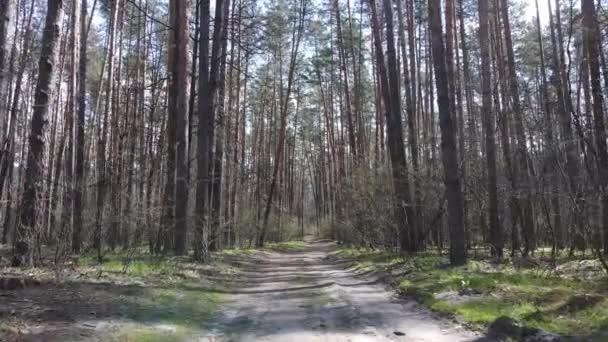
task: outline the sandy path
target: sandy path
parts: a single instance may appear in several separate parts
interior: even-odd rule
[[[457,327],[451,322],[438,318],[423,307],[411,300],[399,299],[378,280],[370,276],[356,275],[352,269],[345,269],[349,265],[331,256],[335,244],[325,242],[309,242],[303,251],[282,253],[270,252],[254,255],[241,265],[245,269],[235,285],[237,289],[211,326],[211,332],[201,340],[218,341],[350,341],[354,342],[365,341],[479,341],[487,339]]]

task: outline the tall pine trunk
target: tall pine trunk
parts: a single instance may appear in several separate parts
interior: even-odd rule
[[[176,158],[170,162],[175,169],[168,168],[168,177],[167,182],[175,181],[175,188],[174,207],[165,209],[174,211],[173,246],[176,255],[183,255],[186,251],[188,192],[187,144],[186,140],[188,103],[187,93],[188,89],[188,75],[187,71],[188,59],[188,51],[187,47],[188,35],[187,0],[171,0],[171,23],[173,27],[171,41],[173,45],[169,47],[170,61],[169,67],[170,73],[170,83],[169,94],[170,98],[169,121],[173,120],[175,132],[167,136],[173,137],[174,141],[168,141],[168,148],[172,150],[168,155]],[[173,203],[165,203],[169,205]]]
[[[489,10],[487,1],[480,0],[478,4],[479,18],[479,34],[481,57],[481,65],[482,115],[485,137],[487,177],[488,197],[488,211],[490,243],[492,247],[492,254],[498,258],[502,258],[503,248],[502,234],[498,214],[497,176],[496,161],[495,122],[494,112],[492,106],[492,90],[493,88],[491,76],[490,46],[489,27]]]
[[[418,241],[411,241],[410,232],[416,230],[416,223],[412,205],[409,184],[409,177],[405,153],[401,115],[401,106],[399,94],[399,84],[393,27],[393,14],[391,0],[384,0],[384,11],[387,28],[387,51],[388,61],[387,70],[384,63],[384,55],[375,1],[370,0],[370,6],[372,17],[372,26],[377,68],[379,75],[387,125],[388,145],[392,171],[392,181],[395,193],[393,207],[395,219],[398,226],[400,247],[404,251],[413,251],[413,245]]]
[[[271,181],[266,201],[262,225],[261,229],[258,235],[257,246],[262,247],[265,242],[271,206],[276,189],[276,185],[279,175],[280,168],[283,157],[286,134],[288,107],[295,76],[299,49],[302,36],[304,33],[304,27],[307,11],[308,0],[299,0],[299,9],[297,21],[294,25],[292,34],[293,40],[291,43],[291,52],[286,91],[284,96],[281,100],[280,109],[280,120],[279,135],[276,147],[273,172],[271,177]]]
[[[530,181],[530,177],[528,167],[528,151],[526,137],[524,127],[524,120],[519,95],[519,88],[515,64],[515,60],[508,9],[508,0],[500,0],[503,11],[501,11],[507,57],[507,61],[510,92],[515,124],[515,128],[517,148],[513,178],[514,190],[523,192],[519,199],[519,203],[522,232],[524,243],[524,255],[526,255],[534,249],[534,234],[535,226],[533,209],[531,200]]]
[[[210,105],[209,64],[209,25],[210,5],[209,0],[204,0],[200,3],[199,18],[200,31],[199,36],[199,61],[198,93],[197,112],[198,116],[197,137],[197,175],[196,180],[197,184],[196,191],[195,211],[197,216],[196,221],[194,248],[195,248],[195,259],[202,261],[208,259],[208,237],[209,229],[207,218],[208,193],[210,156],[208,150],[208,148],[212,141],[209,136],[209,126],[210,116],[209,109]]]
[[[606,139],[606,129],[604,120],[603,99],[603,92],[600,79],[599,50],[597,18],[594,0],[581,0],[581,7],[583,15],[583,34],[585,50],[587,51],[587,56],[593,101],[593,119],[594,125],[595,145],[597,156],[597,163],[600,199],[602,207],[601,212],[601,226],[604,236],[603,244],[604,248],[604,254],[608,254],[608,155]]]
[[[14,247],[14,255],[12,264],[16,266],[25,265],[33,266],[33,250],[36,239],[38,225],[37,214],[38,198],[42,195],[43,157],[45,145],[45,132],[47,127],[50,93],[50,87],[54,82],[56,71],[56,63],[59,46],[60,31],[64,8],[64,0],[49,0],[42,40],[42,48],[38,67],[39,71],[34,97],[34,103],[29,142],[29,150],[26,163],[26,171],[23,196],[22,200],[20,221],[17,227],[16,237]]]
[[[85,132],[86,94],[87,52],[87,38],[86,34],[87,16],[87,0],[82,0],[80,18],[80,48],[78,66],[78,77],[80,81],[78,91],[78,111],[77,115],[75,140],[74,145],[76,149],[75,156],[75,175],[73,205],[73,224],[74,228],[72,238],[72,249],[74,253],[80,253],[81,245],[82,241],[81,234],[83,223],[83,201],[85,197],[85,180],[84,166]]]
[[[428,0],[428,6],[432,43],[432,51],[439,110],[439,120],[441,132],[441,155],[443,164],[448,208],[448,220],[450,239],[450,260],[453,265],[464,264],[467,260],[463,215],[463,197],[460,185],[460,178],[458,174],[458,160],[457,151],[453,108],[450,104],[450,100],[448,84],[448,74],[446,66],[445,46],[443,41],[442,26],[439,0]]]

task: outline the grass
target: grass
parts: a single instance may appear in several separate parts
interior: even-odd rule
[[[569,336],[586,336],[594,331],[608,326],[608,287],[600,281],[584,281],[552,274],[539,267],[527,269],[517,269],[508,263],[496,265],[483,261],[469,261],[466,265],[458,267],[449,267],[447,258],[435,253],[422,253],[413,257],[403,257],[397,253],[388,251],[347,248],[340,249],[339,255],[353,260],[358,268],[365,270],[399,270],[393,284],[401,293],[414,297],[434,310],[454,316],[475,328],[482,329],[500,317],[507,316],[522,322],[527,326],[540,328],[547,331]],[[471,295],[461,300],[439,299],[437,295],[451,291]]]
[[[228,250],[217,254],[211,262],[206,264],[191,263],[175,259],[161,258],[143,254],[128,256],[121,254],[106,255],[104,261],[100,263],[93,257],[80,257],[79,265],[86,268],[95,268],[96,272],[104,273],[113,281],[101,289],[108,296],[120,299],[114,310],[120,320],[126,322],[110,338],[115,341],[151,342],[156,341],[183,341],[194,336],[207,328],[209,322],[220,305],[225,299],[224,294],[214,290],[230,287],[230,280],[238,275],[238,269],[234,266],[226,263],[224,259],[225,255],[245,255],[251,253],[247,250]],[[115,282],[128,284],[135,279],[139,281],[135,285],[119,286],[111,285]],[[214,280],[208,279],[207,275],[215,275]]]
[[[244,247],[240,248],[233,248],[223,249],[220,251],[215,254],[220,256],[225,255],[251,255],[256,253],[258,251],[254,248],[251,248]]]
[[[250,247],[232,248],[228,249],[224,249],[216,253],[218,255],[241,255],[245,256],[254,254],[261,250],[271,251],[288,252],[302,251],[305,247],[305,242],[298,240],[289,240],[291,241],[277,242],[269,242],[265,243],[263,248]]]
[[[126,299],[123,310],[125,318],[139,322],[165,324],[191,328],[204,328],[207,322],[213,315],[222,300],[222,295],[211,291],[207,291],[199,289],[191,290],[176,287],[174,288],[146,289],[143,294],[136,295]]]
[[[191,288],[186,280],[180,279],[178,282],[161,287],[127,288],[116,294],[122,298],[120,311],[124,320],[135,323],[125,325],[112,338],[117,341],[142,342],[167,341],[172,342],[183,341],[194,336],[198,332],[207,328],[207,324],[220,304],[224,299],[222,294],[214,292],[212,288],[206,289],[198,288],[196,283]],[[147,279],[152,279],[159,275],[171,275],[179,271],[182,265],[178,262],[149,256],[137,255],[131,258],[119,254],[115,255],[107,255],[103,263],[98,264],[95,259],[86,257],[78,261],[84,266],[94,266],[103,272],[119,275],[126,278],[133,277]],[[223,257],[230,256],[249,256],[259,251],[252,248],[240,248],[236,249],[226,249],[215,254],[213,263],[216,268],[221,268],[223,274],[233,277],[238,273],[236,269],[223,261]],[[262,250],[284,251],[285,252],[302,250],[306,245],[301,241],[289,241],[277,243],[267,243]],[[323,305],[333,302],[332,298],[316,291],[312,291],[308,296],[308,305]],[[159,329],[159,327],[171,327],[171,329]],[[215,286],[222,286],[219,284],[211,284]]]
[[[162,257],[140,254],[130,257],[125,254],[113,254],[111,255],[106,255],[102,263],[98,263],[95,257],[89,256],[84,256],[79,259],[79,264],[83,266],[91,266],[98,267],[102,272],[115,273],[123,273],[128,276],[139,277],[148,277],[158,275],[168,274],[175,271],[178,267],[177,263]]]
[[[158,329],[154,327],[135,325],[130,327],[126,327],[122,329],[111,338],[112,341],[129,342],[178,342],[186,340],[190,332],[182,328],[166,329]]]
[[[286,252],[291,252],[300,251],[304,249],[305,245],[303,241],[297,240],[290,241],[265,243],[264,249],[267,250]]]
[[[118,331],[112,335],[111,340],[122,341],[144,342],[151,341],[184,341],[207,328],[208,324],[220,305],[226,299],[222,293],[215,292],[213,288],[228,285],[216,283],[207,288],[192,280],[180,279],[179,281],[162,285],[152,284],[145,286],[126,286],[117,288],[108,286],[106,291],[113,296],[119,297],[120,301],[114,309],[121,321],[135,323],[122,325]],[[147,265],[141,268],[135,267],[132,274],[148,274],[147,270],[154,265]],[[112,269],[114,263],[110,262],[108,268]]]
[[[124,320],[134,324],[127,324],[112,336],[112,340],[134,342],[183,341],[193,337],[196,333],[208,328],[207,324],[218,307],[224,299],[223,295],[210,289],[197,287],[196,283],[191,284],[185,279],[177,279],[177,282],[166,284],[162,287],[138,287],[126,288],[116,295],[122,298],[119,310]],[[169,276],[180,271],[182,264],[178,262],[146,255],[139,255],[129,258],[124,255],[106,255],[104,262],[99,264],[94,257],[84,257],[79,260],[81,266],[95,267],[103,272],[129,278],[154,279],[158,276]],[[249,256],[260,251],[253,248],[226,249],[214,254],[213,265],[226,276],[235,277],[239,271],[222,259],[227,256]],[[289,241],[277,243],[267,243],[262,250],[268,250],[289,252],[303,249],[306,245],[301,241]],[[313,291],[308,296],[309,305],[323,305],[333,302],[332,298]],[[214,287],[221,286],[229,286],[229,284],[209,284]]]

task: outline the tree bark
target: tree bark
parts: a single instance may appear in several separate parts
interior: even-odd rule
[[[74,227],[72,239],[72,251],[75,253],[80,253],[82,240],[81,234],[83,223],[83,200],[85,197],[85,167],[84,163],[85,135],[86,92],[87,56],[87,50],[88,50],[86,30],[87,20],[87,0],[81,0],[80,29],[80,52],[78,64],[78,77],[80,81],[78,91],[78,110],[76,124],[76,131],[74,145],[76,149],[75,156],[75,175],[73,209],[73,220]]]
[[[420,222],[421,193],[420,188],[418,136],[416,121],[416,115],[415,100],[416,94],[415,83],[411,83],[411,78],[415,77],[415,73],[410,73],[408,66],[408,56],[406,48],[405,30],[405,22],[402,5],[402,0],[397,0],[397,12],[398,16],[400,44],[403,62],[404,88],[406,99],[406,107],[408,130],[408,144],[410,148],[410,157],[412,161],[412,169],[413,175],[412,180],[414,191],[414,204],[413,211],[416,216],[416,222]],[[411,247],[416,250],[420,248],[420,226],[418,223],[416,231],[410,231],[410,240],[417,242]],[[409,64],[415,68],[415,54],[410,49]],[[409,34],[414,34],[411,29]]]
[[[523,110],[522,112],[519,95],[519,87],[516,73],[514,52],[512,40],[508,8],[508,0],[501,0],[501,7],[505,10],[501,11],[502,17],[507,55],[507,62],[509,74],[509,81],[512,105],[515,122],[515,128],[517,147],[517,151],[515,161],[516,167],[513,176],[515,187],[515,191],[522,191],[523,193],[519,199],[521,211],[520,215],[522,222],[522,234],[524,241],[524,255],[528,255],[534,248],[534,214],[531,200],[530,183],[530,179],[528,165],[528,154],[526,137],[524,127]],[[521,185],[519,182],[521,177]]]
[[[344,35],[343,37],[341,18],[339,4],[339,0],[334,0],[333,3],[336,16],[336,33],[338,42],[339,62],[341,72],[344,78],[344,82],[343,86],[344,90],[344,107],[345,107],[348,129],[349,144],[351,148],[351,152],[356,160],[357,156],[357,152],[354,129],[354,125],[352,117],[352,109],[351,105],[349,81],[347,67],[347,58],[344,46]]]
[[[200,261],[205,261],[208,257],[208,236],[209,228],[207,220],[208,191],[209,179],[209,166],[210,162],[209,147],[212,142],[209,130],[211,98],[209,79],[209,23],[210,7],[209,0],[204,0],[200,3],[199,20],[200,29],[199,38],[199,64],[198,93],[197,112],[198,116],[197,137],[197,182],[195,211],[197,215],[194,246],[195,248],[195,258]]]
[[[186,139],[187,130],[188,76],[187,72],[188,58],[188,51],[187,47],[188,33],[187,0],[172,0],[170,4],[172,7],[170,12],[172,16],[171,23],[173,28],[171,40],[173,45],[169,47],[169,53],[173,56],[169,59],[170,81],[169,97],[170,95],[169,122],[174,120],[175,130],[173,142],[169,141],[169,149],[176,149],[169,153],[169,157],[174,156],[176,161],[169,161],[174,166],[174,170],[168,167],[168,177],[167,182],[175,181],[175,196],[174,207],[166,209],[174,211],[174,230],[173,234],[174,240],[173,245],[176,256],[186,254],[188,192],[187,144]],[[173,203],[165,203],[166,206]]]
[[[380,29],[375,0],[369,0],[372,18],[372,28],[376,59],[384,103],[385,114],[387,122],[389,153],[391,159],[392,175],[392,181],[394,189],[394,202],[393,207],[395,219],[398,226],[400,247],[404,251],[413,251],[415,244],[419,241],[412,241],[410,232],[416,230],[415,216],[413,211],[409,185],[409,173],[405,153],[401,115],[401,106],[399,92],[399,84],[393,27],[393,17],[392,4],[390,0],[384,0],[384,13],[387,26],[387,43],[388,71],[385,67]]]
[[[593,0],[581,0],[581,8],[583,16],[583,36],[587,53],[589,72],[593,101],[593,115],[598,174],[600,199],[602,207],[601,212],[601,226],[604,236],[603,244],[604,248],[604,254],[608,254],[608,153],[606,139],[606,131],[604,119],[603,100],[603,92],[600,78],[599,53],[597,18],[595,4]]]
[[[42,185],[43,165],[42,160],[45,144],[45,132],[48,121],[48,109],[50,94],[50,86],[53,82],[56,72],[55,65],[59,48],[59,37],[64,8],[64,0],[49,0],[42,42],[42,48],[39,63],[39,74],[34,96],[34,103],[29,142],[29,150],[27,158],[24,192],[22,200],[21,215],[14,246],[14,255],[12,264],[16,266],[25,265],[33,266],[33,250],[38,222],[37,217],[38,198],[42,193]]]
[[[291,52],[287,84],[287,88],[284,97],[281,102],[279,135],[275,153],[274,167],[267,199],[264,212],[262,226],[258,236],[257,246],[262,247],[265,242],[270,211],[274,195],[281,164],[283,157],[286,132],[286,122],[290,97],[295,77],[295,73],[297,65],[297,61],[301,38],[304,32],[304,27],[307,11],[308,0],[299,0],[299,6],[298,17],[297,21],[294,25],[292,36]]]
[[[107,75],[105,95],[105,106],[102,119],[98,116],[98,123],[103,126],[98,128],[98,134],[97,159],[96,163],[97,171],[96,215],[95,220],[94,247],[97,252],[97,258],[101,261],[102,240],[104,211],[106,192],[108,186],[106,170],[106,149],[108,132],[109,118],[113,99],[114,69],[115,58],[114,54],[115,48],[115,39],[117,27],[118,15],[120,0],[116,0],[113,7],[110,22],[107,55]],[[101,99],[101,90],[99,96]]]
[[[5,77],[8,47],[8,35],[13,9],[13,4],[16,0],[0,0],[0,103],[3,104],[7,103],[4,99],[5,94],[3,92],[5,88],[4,86],[6,77]],[[2,143],[6,133],[6,128],[8,121],[7,115],[8,111],[7,108],[0,106],[0,143]],[[4,149],[4,146],[0,146],[0,156],[8,152],[8,150]]]
[[[491,77],[491,72],[489,26],[488,20],[489,16],[488,1],[479,0],[478,4],[479,18],[479,34],[481,57],[481,65],[482,115],[485,135],[488,199],[488,211],[490,243],[492,247],[492,254],[499,259],[502,258],[503,248],[502,230],[500,224],[498,214],[497,175],[496,164],[495,123],[494,112],[492,108],[492,91],[493,87]]]
[[[566,171],[568,178],[568,188],[573,199],[574,197],[573,220],[579,232],[583,232],[582,220],[584,219],[581,213],[583,203],[578,183],[578,176],[579,159],[575,140],[573,136],[571,121],[571,117],[574,111],[564,61],[564,50],[561,31],[561,12],[559,0],[556,0],[556,26],[550,14],[551,41],[552,40],[554,68],[556,71],[556,93],[559,101],[558,110],[562,138],[561,140],[564,145],[566,157]],[[560,237],[558,241],[558,247],[565,245],[567,234],[565,230],[560,232]],[[551,14],[551,0],[548,0],[549,13]],[[556,27],[557,25],[557,38],[555,26]]]
[[[223,0],[221,33],[219,37],[221,41],[221,51],[219,57],[219,75],[217,83],[217,94],[218,98],[217,103],[217,118],[214,123],[218,128],[216,136],[214,160],[213,165],[212,194],[211,209],[212,237],[209,249],[214,250],[219,247],[219,234],[221,227],[220,212],[222,193],[228,189],[222,189],[222,177],[223,169],[222,165],[224,157],[225,129],[226,124],[224,103],[225,97],[225,79],[227,48],[227,38],[228,22],[230,6],[230,0]]]
[[[453,265],[460,265],[465,263],[467,259],[463,215],[463,199],[458,172],[458,161],[454,121],[454,114],[451,110],[448,82],[448,74],[446,69],[445,48],[443,41],[441,16],[439,0],[428,0],[428,7],[432,41],[433,64],[435,69],[435,77],[438,99],[440,126],[442,139],[441,146],[442,157],[448,206],[448,221],[450,237],[450,260]]]

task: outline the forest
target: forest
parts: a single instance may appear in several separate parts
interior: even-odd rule
[[[0,341],[608,341],[608,100],[608,0],[0,0]]]

